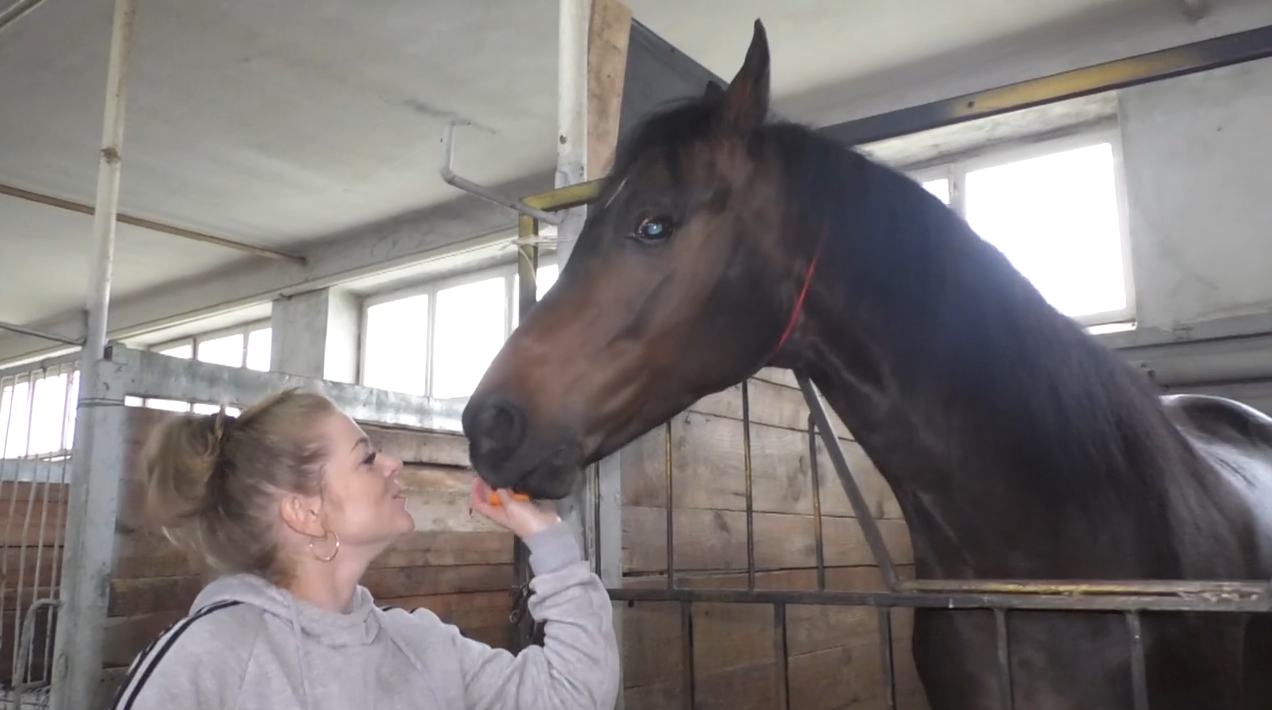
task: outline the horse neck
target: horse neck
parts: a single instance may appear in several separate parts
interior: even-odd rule
[[[968,240],[964,223],[939,225],[956,245],[931,256],[933,264],[908,264],[911,281],[877,275],[891,265],[863,258],[831,259],[823,285],[810,294],[807,309],[807,371],[892,488],[909,524],[919,575],[980,576],[1035,576],[1169,572],[1178,565],[1162,538],[1170,532],[1169,496],[1163,478],[1184,462],[1196,462],[1168,421],[1145,382],[1054,310],[1014,271],[986,268],[1002,256]],[[929,279],[946,287],[922,288],[917,284]]]

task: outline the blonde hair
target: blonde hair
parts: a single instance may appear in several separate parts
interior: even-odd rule
[[[151,435],[144,456],[146,514],[171,541],[218,573],[250,572],[283,584],[290,572],[279,550],[277,531],[279,495],[285,492],[307,495],[319,495],[329,452],[318,425],[322,418],[337,413],[335,405],[323,395],[288,389],[264,399],[235,418],[222,412],[208,415],[183,415],[166,422]]]

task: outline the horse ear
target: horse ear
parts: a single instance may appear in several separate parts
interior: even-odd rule
[[[723,87],[713,80],[709,80],[706,85],[702,98],[705,100],[709,101],[720,98],[725,92]]]
[[[765,29],[761,21],[757,19],[754,24],[753,37],[742,65],[724,93],[722,115],[725,124],[735,131],[747,132],[762,124],[768,113],[770,97],[770,56]]]

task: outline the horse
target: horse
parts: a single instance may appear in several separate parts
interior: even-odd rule
[[[758,19],[744,61],[731,82],[657,111],[624,137],[558,280],[506,341],[468,401],[461,418],[473,468],[488,483],[544,499],[562,499],[579,485],[585,469],[710,394],[736,385],[766,366],[806,373],[887,481],[909,527],[918,579],[1268,580],[1272,575],[1272,419],[1237,401],[1202,395],[1167,395],[1055,307],[966,221],[909,177],[800,125],[770,117],[770,55],[764,26]],[[1142,631],[1147,692],[1153,710],[1272,708],[1272,626],[1265,615],[1226,613],[1144,613]],[[1131,642],[1121,613],[1012,611],[1008,618],[1013,703],[1019,708],[1105,710],[1132,708]],[[913,625],[912,654],[932,710],[1000,709],[994,617],[989,610],[918,609]]]

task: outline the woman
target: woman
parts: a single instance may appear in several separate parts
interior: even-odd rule
[[[415,527],[398,484],[401,462],[375,451],[358,425],[321,395],[289,390],[258,404],[236,419],[223,415],[179,417],[156,432],[145,457],[146,507],[168,537],[209,563],[221,575],[198,594],[190,613],[138,655],[116,700],[117,710],[389,710],[458,709],[612,710],[618,694],[619,660],[609,595],[585,562],[570,530],[546,507],[514,500],[508,491],[500,491],[501,505],[489,505],[490,487],[475,481],[471,506],[520,537],[531,551],[531,614],[545,624],[545,642],[515,655],[466,638],[429,611],[381,610],[358,581],[370,562],[397,538]]]

